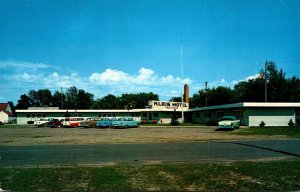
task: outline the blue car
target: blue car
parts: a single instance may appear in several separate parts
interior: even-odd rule
[[[112,125],[110,125],[114,128],[125,128],[134,127],[138,127],[140,126],[140,122],[139,121],[135,121],[132,117],[122,117],[124,118],[119,118],[116,120],[112,121]]]
[[[112,122],[118,119],[114,118],[103,118],[99,120],[96,122],[96,127],[103,128],[108,128],[112,127]]]

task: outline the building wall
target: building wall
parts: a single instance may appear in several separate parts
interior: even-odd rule
[[[134,118],[134,120],[139,121],[145,120],[148,122],[152,122],[152,120],[156,120],[158,124],[159,123],[170,123],[173,115],[173,112],[154,112],[150,111],[152,112],[85,112],[77,113],[71,112],[68,114],[75,118],[77,116],[86,118],[91,117],[123,117],[130,116]],[[17,124],[27,124],[28,121],[34,121],[43,118],[53,118],[64,119],[65,113],[66,112],[47,112],[45,109],[44,111],[28,112],[18,112],[17,115]],[[180,122],[181,113],[177,112],[178,119]]]
[[[249,118],[249,126],[259,126],[259,125],[263,120],[266,125],[264,126],[288,126],[288,122],[289,122],[291,118],[294,123],[295,121],[295,108],[250,108],[246,110]]]
[[[9,117],[5,112],[1,111],[0,112],[0,121],[3,123],[8,123],[9,119]]]

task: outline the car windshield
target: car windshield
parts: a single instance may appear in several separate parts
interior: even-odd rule
[[[235,118],[233,117],[224,117],[220,120],[226,121],[227,120],[235,120]]]

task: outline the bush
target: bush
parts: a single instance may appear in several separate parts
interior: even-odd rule
[[[179,125],[179,121],[176,119],[172,119],[171,121],[171,125]]]
[[[262,128],[266,125],[264,122],[265,121],[260,121],[262,122],[258,125]]]
[[[171,125],[179,125],[179,123],[178,118],[176,113],[174,113],[171,120]]]
[[[295,125],[295,123],[291,120],[293,119],[290,119],[288,124],[290,128],[291,127],[294,127]]]

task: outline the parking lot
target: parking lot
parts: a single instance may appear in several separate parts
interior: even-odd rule
[[[157,143],[180,142],[209,141],[213,140],[215,141],[250,140],[275,139],[278,137],[252,136],[245,136],[237,135],[230,131],[215,131],[216,127],[203,126],[183,127],[175,127],[171,126],[169,127],[143,126],[139,128],[121,129],[113,129],[109,128],[105,129],[89,128],[47,128],[43,127],[39,128],[32,126],[27,126],[14,125],[8,128],[0,128],[0,144],[3,146],[38,145],[72,144],[104,144],[127,143]],[[235,130],[236,132],[240,130]]]
[[[108,128],[104,129],[92,128],[51,128],[41,127],[12,125],[11,127],[5,128],[0,128],[0,151],[1,155],[0,166],[33,166],[37,165],[41,166],[82,165],[100,165],[126,163],[131,163],[176,162],[222,161],[259,160],[280,160],[294,158],[298,159],[300,155],[300,139],[293,139],[282,136],[258,136],[260,135],[245,136],[234,134],[246,128],[242,128],[232,131],[215,131],[216,127],[201,126],[175,127],[143,126],[139,128],[121,129],[116,129]]]

